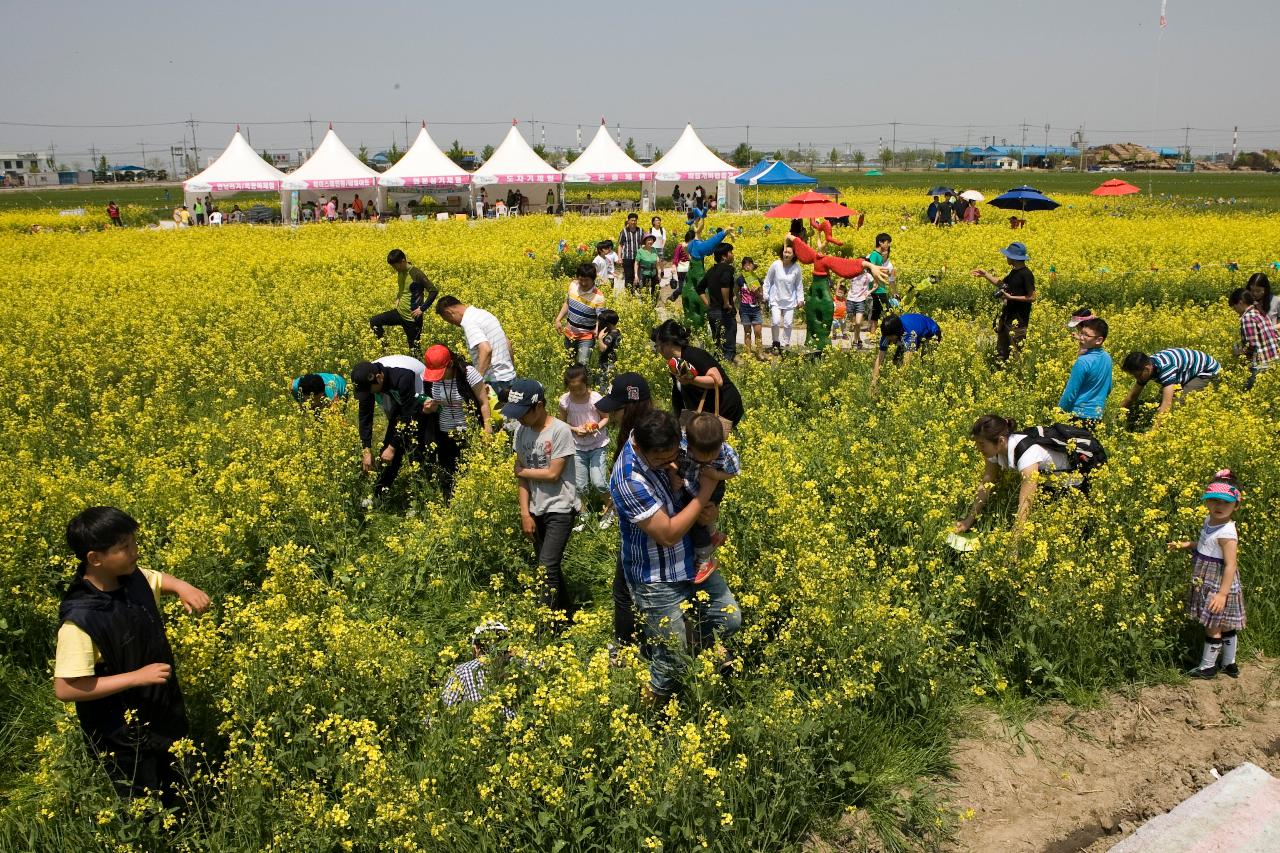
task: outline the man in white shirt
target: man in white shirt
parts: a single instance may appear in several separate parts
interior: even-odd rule
[[[435,304],[435,310],[442,319],[463,329],[473,365],[498,396],[499,402],[505,402],[507,393],[516,375],[510,342],[496,317],[488,311],[463,303],[454,296],[443,296]]]

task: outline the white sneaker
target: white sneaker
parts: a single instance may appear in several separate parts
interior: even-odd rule
[[[604,530],[612,526],[615,519],[615,514],[612,510],[602,515],[598,523],[599,529]]]

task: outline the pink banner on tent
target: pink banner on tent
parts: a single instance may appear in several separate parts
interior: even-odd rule
[[[586,173],[585,177],[592,182],[634,182],[643,181],[650,177],[650,173],[646,172],[597,172],[595,173]]]
[[[529,184],[554,183],[560,183],[564,176],[560,174],[498,174],[489,176],[495,183],[525,183]]]
[[[663,173],[657,176],[659,180],[717,180],[723,178],[731,178],[741,173],[737,171],[715,171],[711,172],[683,172],[673,173],[676,177],[670,177],[668,173]]]
[[[213,182],[208,184],[208,191],[219,192],[242,191],[278,191],[281,187],[281,181],[239,181],[237,182]]]
[[[463,186],[471,183],[471,175],[458,175],[456,176],[418,177],[402,177],[403,186],[425,187],[438,186]]]
[[[323,189],[355,189],[375,186],[377,180],[376,176],[367,178],[357,178],[322,180],[311,180],[305,181],[308,189],[318,190]]]

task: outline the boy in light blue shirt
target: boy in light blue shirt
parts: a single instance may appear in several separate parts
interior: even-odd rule
[[[1108,353],[1102,348],[1109,331],[1106,321],[1097,317],[1090,317],[1074,324],[1073,333],[1078,345],[1078,355],[1074,363],[1067,383],[1058,403],[1058,408],[1086,426],[1093,427],[1099,422],[1113,383],[1113,363]]]

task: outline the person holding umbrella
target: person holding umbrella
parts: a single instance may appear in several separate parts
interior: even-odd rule
[[[1027,266],[1029,255],[1026,246],[1020,242],[1014,242],[1000,252],[1006,259],[1011,269],[1003,279],[998,279],[991,273],[981,268],[972,270],[972,276],[983,278],[997,287],[996,296],[1004,301],[996,323],[997,339],[997,357],[1002,363],[1007,361],[1014,347],[1020,348],[1027,334],[1032,305],[1035,299],[1035,276]]]

